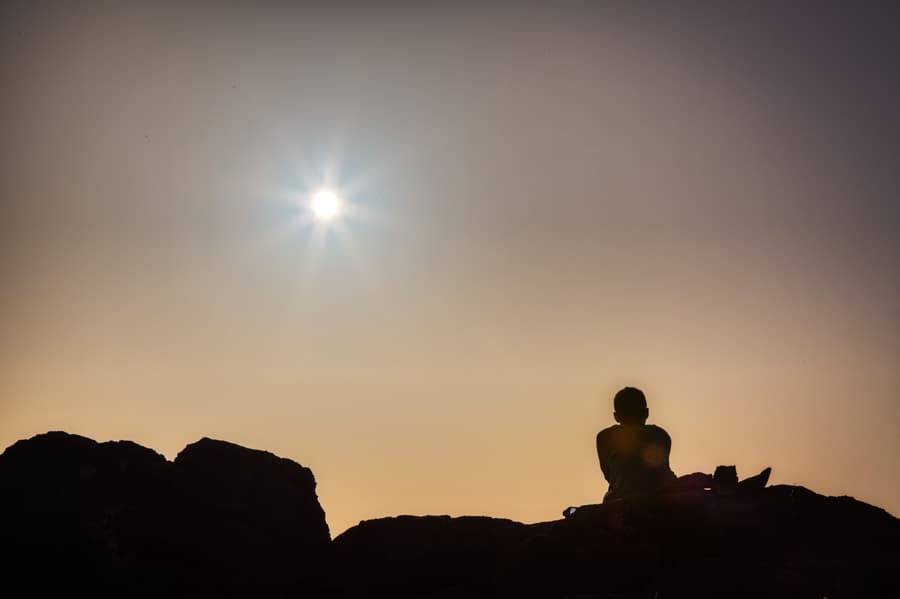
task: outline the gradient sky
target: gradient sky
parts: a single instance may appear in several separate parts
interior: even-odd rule
[[[606,488],[594,450],[594,434],[611,423],[611,397],[624,384],[645,389],[653,421],[673,435],[672,466],[680,474],[734,463],[742,476],[772,465],[774,483],[801,484],[826,494],[850,494],[900,515],[900,152],[897,20],[886,10],[803,2],[792,8],[719,8],[599,10],[584,4],[554,4],[555,10],[394,4],[212,3],[13,3],[0,7],[3,124],[0,241],[0,447],[53,428],[105,439],[131,439],[174,457],[185,444],[206,435],[269,450],[312,467],[333,535],[365,518],[404,513],[484,514],[533,521],[557,518],[563,506],[599,502]],[[311,228],[294,226],[305,195],[330,178],[358,211],[317,241]]]

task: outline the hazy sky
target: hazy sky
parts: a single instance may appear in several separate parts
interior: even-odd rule
[[[672,466],[680,474],[733,463],[744,476],[771,464],[775,483],[801,484],[827,494],[850,494],[900,514],[900,151],[897,21],[889,11],[806,3],[793,8],[717,8],[616,10],[554,3],[554,11],[507,6],[441,9],[402,4],[272,2],[248,3],[61,3],[4,2],[0,12],[2,207],[0,211],[0,446],[55,428],[106,439],[132,439],[173,457],[187,443],[206,435],[272,451],[312,467],[333,535],[364,518],[403,513],[487,514],[529,521],[557,518],[564,506],[600,501],[606,488],[594,450],[594,434],[611,423],[611,395],[626,383],[646,390],[652,418],[673,436]],[[306,196],[325,181],[344,193],[355,212],[325,231],[297,224]]]

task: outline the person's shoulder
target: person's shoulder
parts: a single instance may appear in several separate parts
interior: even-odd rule
[[[613,425],[602,430],[597,433],[597,437],[598,441],[602,439],[606,438],[612,435],[619,429],[620,425]]]
[[[670,439],[669,434],[662,427],[652,424],[645,425],[645,430],[647,434],[654,437],[661,438]]]

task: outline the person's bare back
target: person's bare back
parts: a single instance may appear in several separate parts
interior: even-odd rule
[[[663,489],[676,478],[669,465],[669,456],[672,440],[663,428],[645,423],[649,413],[643,392],[633,387],[626,387],[618,392],[614,398],[615,418],[618,423],[597,433],[596,446],[601,468],[609,486],[603,502],[630,497],[650,495]]]
[[[641,425],[616,425],[599,432],[596,439],[597,451],[603,473],[609,484],[609,489],[604,497],[604,501],[653,494],[676,478],[669,465],[669,456],[671,441],[668,434],[659,426],[643,424]]]

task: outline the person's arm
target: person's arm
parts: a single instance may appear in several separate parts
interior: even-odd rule
[[[671,469],[670,462],[670,457],[672,442],[670,435],[663,429],[659,428],[662,434],[663,460],[662,465],[668,473],[670,473],[671,477],[675,477],[674,473]]]
[[[610,482],[610,475],[607,463],[605,463],[603,447],[602,432],[597,434],[596,441],[596,446],[599,463],[604,476],[607,481]]]
[[[670,435],[663,429],[659,429],[663,432],[663,441],[664,447],[665,463],[668,467],[672,443]]]

